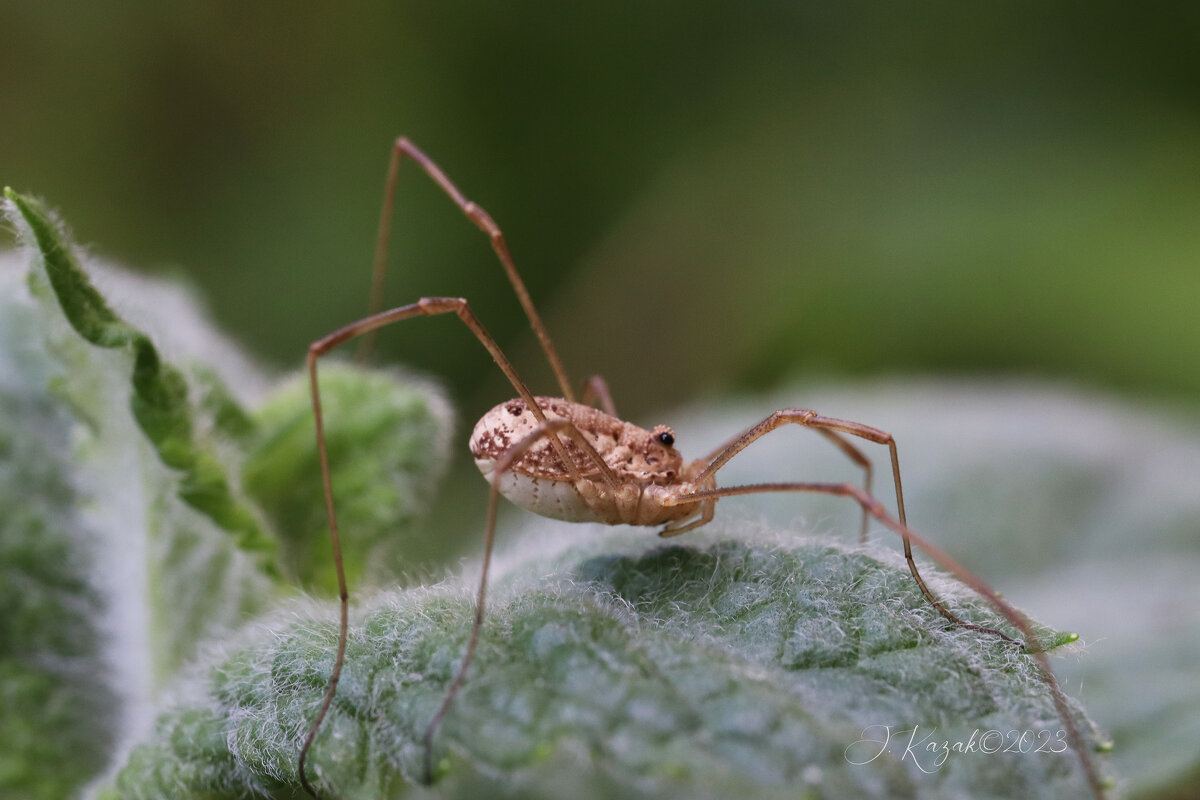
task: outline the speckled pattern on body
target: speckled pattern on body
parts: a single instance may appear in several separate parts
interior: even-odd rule
[[[692,516],[699,511],[700,502],[673,504],[669,499],[701,472],[705,462],[685,462],[674,446],[674,432],[664,424],[648,430],[611,416],[595,408],[559,398],[537,397],[536,401],[547,420],[567,419],[583,436],[621,483],[622,495],[615,495],[605,482],[599,466],[569,435],[559,435],[566,451],[577,467],[581,480],[576,483],[548,437],[532,444],[500,478],[499,491],[515,504],[539,514],[566,521],[593,521],[642,525],[656,525]],[[491,409],[477,424],[470,438],[470,449],[482,473],[490,479],[497,462],[511,447],[538,429],[539,422],[524,400],[514,398]]]

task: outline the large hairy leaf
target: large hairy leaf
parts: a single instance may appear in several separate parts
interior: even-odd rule
[[[0,259],[0,585],[5,611],[0,633],[0,790],[6,797],[54,798],[71,796],[147,730],[160,693],[179,669],[217,638],[296,591],[298,578],[312,573],[328,536],[315,514],[298,514],[271,492],[270,469],[256,469],[250,482],[242,476],[248,465],[285,464],[283,480],[312,493],[307,502],[320,506],[306,397],[287,385],[257,413],[245,408],[271,379],[213,330],[186,291],[82,260],[60,224],[37,202],[6,189],[7,215],[30,248]],[[375,420],[370,439],[340,419],[329,431],[337,465],[350,459],[377,480],[372,513],[353,516],[352,544],[383,540],[420,519],[445,460],[449,416],[437,393],[388,374],[330,369],[329,403],[353,420]],[[377,580],[393,579],[403,566],[400,550],[357,547],[351,563],[369,560]],[[307,460],[288,465],[281,443],[307,437]],[[385,444],[373,461],[364,454],[367,444]],[[282,542],[276,531],[285,524],[289,534]]]
[[[436,738],[437,796],[487,796],[542,797],[756,797],[1085,797],[1089,791],[1033,659],[994,637],[951,628],[924,600],[901,560],[888,550],[860,550],[743,525],[717,530],[690,545],[661,546],[625,534],[547,559],[523,558],[501,582],[470,677]],[[122,797],[285,796],[297,792],[296,753],[325,686],[337,633],[333,608],[281,612],[254,626],[207,665],[198,666],[176,704],[159,716],[154,739],[136,751],[117,783]],[[460,661],[475,607],[465,579],[438,588],[375,594],[356,614],[338,697],[316,743],[309,768],[328,797],[359,798],[421,795],[422,735]],[[1000,624],[955,582],[935,579],[934,586],[969,618]],[[984,751],[941,758],[940,744],[977,740],[988,731]],[[1081,718],[1090,745],[1099,742],[1096,732]]]

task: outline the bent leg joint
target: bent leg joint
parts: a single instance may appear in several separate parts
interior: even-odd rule
[[[453,311],[457,312],[467,307],[467,300],[463,298],[443,297],[424,297],[417,300],[417,305],[424,314],[429,315],[433,315]]]

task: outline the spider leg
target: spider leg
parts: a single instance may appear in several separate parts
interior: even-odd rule
[[[702,503],[698,518],[689,521],[685,519],[678,522],[666,525],[658,534],[661,538],[670,538],[700,527],[711,522],[715,515],[715,500]]]
[[[1022,651],[1034,658],[1043,681],[1050,690],[1055,707],[1067,731],[1070,742],[1078,757],[1094,796],[1099,800],[1105,797],[1104,783],[1094,765],[1070,710],[1067,699],[1052,671],[1046,652],[1029,644],[1037,639],[1030,622],[981,579],[942,550],[908,527],[903,520],[892,517],[876,498],[855,485],[847,483],[798,483],[774,483],[699,489],[678,494],[673,498],[672,505],[731,496],[770,492],[807,492],[849,497],[889,529],[901,536],[906,543],[913,542],[934,561],[987,600],[990,605],[1025,637],[1026,643],[1022,644],[998,631],[958,620],[959,624],[969,629],[992,634],[1021,647]],[[923,594],[928,598],[927,590],[921,581]]]
[[[776,412],[758,425],[741,434],[735,436],[707,455],[702,460],[711,463],[728,453],[722,464],[757,438],[782,424],[793,423],[805,425],[820,433],[864,471],[863,487],[868,494],[872,493],[873,465],[869,458],[835,428],[822,426],[822,422],[826,419],[804,409],[789,409]],[[860,530],[860,543],[866,543],[870,514],[864,510]],[[899,512],[904,519],[904,510],[900,491],[898,466],[893,458],[894,472],[896,479]],[[891,436],[875,429],[869,429],[872,435],[869,440],[880,441],[875,436]],[[793,419],[784,417],[790,412],[795,412],[803,416]],[[749,439],[759,428],[766,425],[770,426]],[[858,425],[840,420],[830,420],[835,422]]]
[[[493,548],[498,506],[500,479],[530,448],[545,437],[557,442],[560,434],[569,437],[601,471],[611,477],[605,480],[613,494],[620,494],[621,487],[601,457],[573,423],[562,417],[542,421],[535,429],[509,448],[497,462],[491,476],[485,536],[484,556],[476,604],[476,612],[467,646],[457,673],[450,685],[442,703],[427,727],[424,739],[424,784],[431,784],[433,772],[432,753],[433,741],[439,726],[465,681],[467,670],[474,656],[483,622],[487,582]]]
[[[592,375],[586,382],[580,401],[583,404],[599,408],[611,417],[618,417],[607,382],[601,375]]]
[[[525,312],[556,377],[563,398],[574,402],[574,394],[564,368],[547,331],[517,270],[501,230],[485,210],[468,199],[434,162],[406,137],[400,137],[394,142],[389,163],[381,212],[372,276],[368,316],[378,314],[383,307],[386,266],[395,201],[395,192],[400,165],[405,158],[412,160],[441,188],[467,217],[488,236],[492,246]],[[367,358],[373,346],[375,334],[373,329],[364,332],[356,357],[360,362]]]
[[[850,459],[863,469],[864,475],[863,489],[868,494],[872,493],[873,464],[856,446],[834,430],[828,428],[818,427],[814,429],[829,440]],[[867,541],[869,514],[865,509],[863,511],[859,539],[861,544]]]
[[[763,436],[785,425],[796,424],[812,428],[823,433],[850,457],[861,464],[866,461],[867,496],[871,496],[869,490],[871,475],[868,459],[840,435],[854,436],[874,443],[886,445],[889,449],[899,521],[904,553],[910,571],[927,601],[937,609],[945,618],[958,625],[969,628],[975,627],[953,614],[931,591],[922,577],[913,556],[911,543],[907,535],[906,517],[896,443],[890,433],[856,422],[823,416],[806,409],[792,408],[777,411],[732,440],[713,455],[705,468],[693,481],[698,485],[711,478],[732,458]],[[1008,639],[996,630],[991,632]]]
[[[336,330],[310,345],[307,360],[319,458],[326,509],[329,522],[340,599],[340,626],[336,657],[324,698],[299,752],[297,767],[301,783],[306,792],[314,798],[319,797],[309,782],[305,772],[307,757],[335,695],[344,661],[348,628],[348,593],[341,553],[340,538],[333,498],[331,478],[325,439],[317,369],[318,359],[346,341],[368,334],[390,324],[413,317],[454,313],[485,347],[539,422],[546,423],[546,417],[532,394],[493,338],[474,315],[465,299],[432,297],[366,317]],[[551,441],[558,455],[575,481],[582,476],[557,435]],[[615,486],[616,479],[601,459],[602,473]]]

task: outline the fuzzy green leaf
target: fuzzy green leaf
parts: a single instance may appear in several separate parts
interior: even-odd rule
[[[163,362],[150,338],[115,314],[81,268],[64,233],[41,203],[5,188],[5,196],[14,205],[29,233],[26,238],[37,244],[45,274],[68,322],[83,339],[101,348],[129,350],[132,360],[131,378],[134,392],[130,400],[132,414],[166,466],[182,471],[178,496],[235,536],[240,549],[259,553],[261,569],[274,574],[274,540],[264,531],[254,512],[234,494],[225,471],[209,447],[194,435],[187,381],[178,369]]]
[[[426,512],[448,461],[450,412],[428,386],[334,362],[319,371],[326,438],[348,581],[356,586],[394,582],[401,575],[414,541],[414,526]],[[298,376],[278,389],[254,417],[259,435],[250,449],[244,472],[245,486],[275,522],[283,543],[285,564],[307,590],[336,596],[337,586],[315,441],[315,428],[307,375]]]
[[[1061,722],[1030,658],[997,639],[948,627],[917,591],[901,560],[887,550],[854,550],[829,542],[776,536],[729,539],[706,546],[653,546],[642,537],[615,548],[573,549],[551,562],[530,560],[498,583],[471,675],[436,738],[437,780],[431,790],[412,785],[421,772],[422,736],[460,662],[474,607],[468,587],[380,593],[356,614],[338,696],[311,755],[310,772],[327,797],[358,798],[413,796],[466,797],[760,797],[1084,797],[1088,792],[1073,752],[954,753],[942,768],[927,749],[904,756],[910,730],[937,742],[968,741],[973,730],[1029,731],[1027,740],[1061,751]],[[261,622],[196,672],[177,704],[159,716],[154,739],[137,749],[117,784],[123,797],[297,796],[296,755],[328,678],[338,630],[332,608],[326,606],[298,617],[296,608]],[[951,581],[935,578],[932,584],[962,613],[996,624],[994,617]],[[888,725],[894,739],[881,755],[861,740],[876,737]],[[1097,734],[1081,716],[1089,740]]]
[[[1087,647],[1082,656],[1055,665],[1059,678],[1113,740],[1113,767],[1129,797],[1192,797],[1200,792],[1200,686],[1193,666],[1200,661],[1200,494],[1200,422],[1195,414],[1042,380],[904,379],[790,385],[734,403],[699,402],[666,418],[692,452],[704,452],[771,409],[799,405],[888,429],[898,441],[910,522],[1033,616],[1079,632]],[[776,480],[783,474],[855,481],[856,470],[839,451],[798,431],[763,438],[740,464],[736,458],[722,474],[728,483]],[[801,514],[834,530],[848,530],[857,522],[857,509],[811,497],[800,500],[780,496],[724,503],[721,515],[749,507],[781,526]],[[876,493],[887,499],[887,472],[876,470]]]
[[[120,698],[114,686],[100,621],[107,602],[95,581],[96,555],[88,546],[93,534],[79,510],[82,494],[71,478],[70,411],[44,397],[45,355],[36,342],[28,341],[27,332],[37,318],[30,306],[11,302],[7,291],[0,291],[0,610],[0,783],[0,796],[14,800],[66,798],[108,763],[113,747],[111,732],[119,715]],[[15,275],[2,275],[0,289],[13,287]]]
[[[146,731],[150,709],[168,680],[209,641],[264,610],[278,594],[295,594],[295,585],[280,580],[270,523],[297,524],[285,540],[290,565],[307,576],[328,577],[333,562],[311,538],[326,540],[314,439],[303,383],[295,380],[257,415],[245,412],[242,399],[267,382],[241,354],[212,330],[190,295],[179,286],[133,277],[90,260],[86,273],[64,230],[40,204],[7,190],[6,212],[31,248],[0,258],[0,598],[6,610],[0,631],[0,794],[18,799],[71,797]],[[391,577],[401,559],[386,538],[411,527],[426,508],[446,453],[449,414],[435,391],[389,375],[329,367],[331,408],[346,415],[331,425],[335,466],[351,478],[350,492],[371,483],[389,488],[367,494],[368,513],[350,514],[352,545],[376,544],[350,553],[353,577]],[[257,467],[273,463],[287,474],[259,499],[243,487],[243,466],[269,490],[280,475]],[[340,466],[343,459],[369,464],[369,476]],[[187,358],[174,367],[160,356],[163,351]],[[382,443],[387,449],[373,462],[367,453]],[[96,275],[110,299],[97,289],[88,272]]]
[[[130,702],[143,702],[194,653],[198,640],[263,609],[272,591],[274,541],[263,528],[262,515],[233,493],[231,466],[240,461],[209,432],[221,429],[199,406],[192,407],[189,379],[182,370],[163,361],[150,337],[115,313],[82,267],[64,230],[40,204],[6,189],[8,215],[29,245],[27,291],[12,285],[7,298],[20,307],[32,306],[37,314],[21,335],[41,348],[43,379],[27,387],[84,424],[72,433],[67,463],[71,481],[88,489],[76,505],[92,522],[93,540],[75,544],[106,556],[95,576],[122,617],[106,625],[122,633],[124,680]],[[196,322],[201,316],[182,292],[138,283],[105,269],[105,281],[143,299],[145,305],[162,305],[177,333],[202,341],[216,338]],[[211,397],[213,378],[205,384]]]

